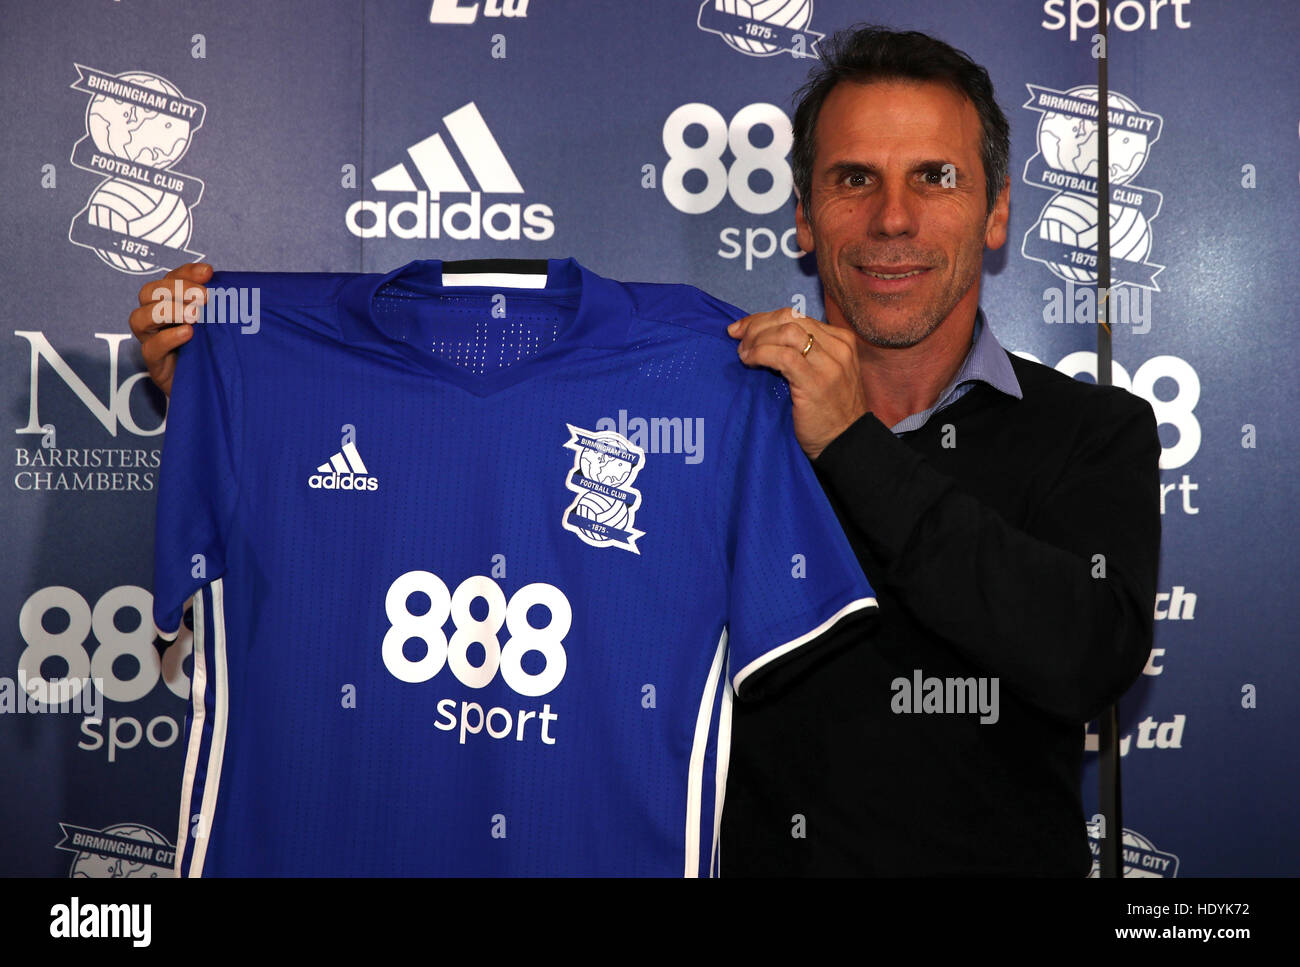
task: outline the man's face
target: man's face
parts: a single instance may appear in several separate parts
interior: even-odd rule
[[[1009,186],[1003,189],[992,213],[987,215],[983,169],[979,154],[981,126],[974,104],[952,88],[936,82],[882,81],[838,84],[825,99],[817,123],[811,199],[801,199],[796,215],[799,242],[804,251],[815,251],[827,300],[828,322],[851,326],[866,342],[883,347],[907,347],[921,342],[960,306],[974,317],[984,247],[999,248],[1006,240]]]

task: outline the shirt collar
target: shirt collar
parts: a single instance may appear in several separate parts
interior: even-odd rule
[[[1024,398],[1010,360],[984,319],[983,310],[977,310],[971,347],[956,375],[940,394],[937,402],[928,409],[909,416],[890,428],[896,434],[921,428],[933,414],[953,404],[979,381],[1016,399]]]

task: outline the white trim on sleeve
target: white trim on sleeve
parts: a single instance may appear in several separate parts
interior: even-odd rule
[[[810,631],[791,641],[771,649],[741,669],[736,675],[734,681],[734,688],[738,694],[745,679],[771,662],[821,635],[850,613],[865,609],[878,607],[876,598],[870,597],[855,600],[844,606],[829,618]]]

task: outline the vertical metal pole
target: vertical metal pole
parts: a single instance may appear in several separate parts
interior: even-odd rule
[[[1098,235],[1097,264],[1097,381],[1099,385],[1111,385],[1112,365],[1112,334],[1109,316],[1109,297],[1111,281],[1109,198],[1110,194],[1108,125],[1108,11],[1104,5],[1099,17],[1102,48],[1098,63],[1098,145],[1097,200]],[[1110,705],[1101,715],[1099,727],[1099,810],[1104,820],[1104,835],[1100,841],[1099,873],[1102,878],[1123,877],[1122,849],[1123,827],[1121,803],[1121,785],[1117,705]]]

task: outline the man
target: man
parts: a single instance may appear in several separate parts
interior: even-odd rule
[[[722,837],[722,875],[771,874],[977,875],[1083,875],[1090,867],[1080,790],[1083,726],[1135,681],[1150,651],[1159,541],[1157,430],[1150,406],[1127,392],[1080,383],[1002,351],[978,308],[982,251],[1005,244],[1008,218],[1008,126],[985,70],[951,47],[924,35],[867,28],[835,36],[802,94],[794,120],[793,160],[799,245],[816,254],[825,293],[826,323],[783,310],[749,316],[730,327],[744,363],[778,370],[790,382],[796,434],[834,506],[882,606],[875,633],[809,668],[794,686],[760,704],[737,704]]]
[[[835,38],[795,117],[794,163],[800,245],[817,255],[826,295],[826,324],[783,310],[748,317],[732,326],[744,362],[779,370],[790,382],[796,435],[824,485],[882,606],[877,631],[811,666],[785,690],[760,704],[737,703],[722,839],[722,874],[1083,874],[1089,866],[1079,785],[1083,724],[1133,683],[1150,649],[1158,544],[1158,439],[1150,406],[1125,392],[1088,386],[1004,353],[977,309],[982,250],[1004,245],[1008,218],[1008,127],[985,71],[951,48],[922,34],[867,29]],[[177,347],[190,337],[190,327],[157,325],[158,300],[166,322],[182,320],[170,287],[178,277],[196,306],[211,267],[188,265],[144,286],[131,321],[153,379],[168,390]],[[937,704],[927,678],[945,685]]]

